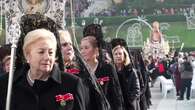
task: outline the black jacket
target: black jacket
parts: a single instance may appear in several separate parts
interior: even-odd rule
[[[27,80],[27,72],[29,68],[30,67],[26,66],[24,68],[15,72],[15,75],[13,81],[12,95],[11,100],[11,110],[85,110],[85,105],[83,95],[83,86],[81,82],[80,78],[77,77],[66,73],[62,74],[62,72],[55,66],[54,66],[51,77],[46,81],[35,80],[33,86],[30,86]],[[0,78],[0,110],[5,110],[6,96],[7,95],[8,75],[6,75]],[[66,101],[63,106],[58,102],[56,100],[56,96],[59,95],[67,95],[67,93],[69,93],[73,95],[73,100]]]
[[[124,99],[125,105],[125,110],[138,110],[140,109],[138,100],[140,96],[140,90],[139,79],[137,74],[129,64],[128,66],[126,66],[120,71],[118,71],[118,74],[121,87]]]
[[[122,93],[119,82],[118,77],[116,71],[112,65],[111,64],[100,62],[102,63],[99,63],[97,68],[95,72],[95,76],[97,77],[97,81],[101,86],[103,91],[111,106],[111,109],[114,110],[122,110],[123,108],[123,100]]]
[[[82,82],[83,82],[85,94],[84,93],[85,101],[86,110],[110,110],[110,105],[105,96],[102,90],[101,89],[100,85],[96,82],[96,78],[93,77],[95,76],[90,76],[90,73],[87,72],[86,68],[81,66],[79,69],[78,66],[71,66],[70,68],[70,66],[65,69],[77,69],[78,71],[77,73],[69,72],[69,74],[73,74],[81,78]]]

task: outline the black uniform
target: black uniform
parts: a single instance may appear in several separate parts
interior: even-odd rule
[[[83,69],[85,68],[80,69],[77,65],[77,68],[74,67],[74,66],[70,66],[65,68],[68,70],[69,69],[77,69],[80,70],[76,73],[73,73],[69,72],[69,74],[73,74],[81,78],[82,82],[83,82],[85,94],[84,93],[85,101],[86,110],[109,110],[110,108],[110,104],[108,103],[106,98],[103,92],[102,90],[101,92],[101,88],[97,82],[95,82],[96,78],[93,79],[91,78],[95,76],[90,76],[90,74]]]
[[[112,65],[107,63],[102,63],[104,62],[100,63],[99,63],[97,68],[95,72],[95,76],[97,77],[97,81],[101,86],[105,95],[109,102],[111,106],[111,109],[114,110],[121,110],[123,109],[122,105],[123,107],[123,99],[121,90],[118,78],[116,71]]]
[[[29,68],[29,66],[23,66],[25,67],[15,72],[15,76],[14,76],[11,101],[11,110],[85,110],[85,105],[83,95],[83,86],[81,82],[80,78],[77,77],[69,74],[64,74],[59,70],[57,66],[54,66],[50,76],[47,81],[45,81],[35,80],[33,86],[30,86],[27,80],[27,75]],[[8,75],[5,75],[0,78],[0,110],[5,110],[6,99],[7,91],[8,79]],[[59,95],[66,96],[68,95],[69,97],[59,99],[55,97]],[[62,99],[62,101],[58,101],[56,100],[61,100]],[[69,96],[73,96],[72,98]],[[66,99],[70,98],[70,100]],[[70,93],[69,95],[67,94]]]
[[[139,80],[138,76],[134,71],[130,65],[127,65],[129,66],[125,66],[121,71],[118,71],[118,74],[121,87],[124,99],[125,105],[125,110],[139,110],[140,108],[139,104],[140,90]]]

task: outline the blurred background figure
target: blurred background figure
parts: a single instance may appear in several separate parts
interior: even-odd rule
[[[181,85],[182,83],[181,87],[181,91],[180,96],[178,99],[179,100],[184,100],[184,94],[187,88],[186,99],[189,100],[190,100],[191,91],[191,87],[192,83],[191,83],[193,75],[193,70],[189,56],[185,56],[183,59],[183,63],[182,61],[180,65],[179,63],[179,70],[181,74]]]
[[[1,71],[0,69],[0,75],[3,75],[5,73],[9,73],[10,63],[11,56],[10,58],[11,52],[11,45],[2,45],[4,46],[0,47],[0,60],[1,68],[0,66]]]

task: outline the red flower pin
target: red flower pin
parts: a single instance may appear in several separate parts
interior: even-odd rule
[[[80,70],[75,68],[70,68],[72,69],[65,69],[65,72],[73,74],[79,74]]]
[[[59,94],[61,95],[56,95],[55,98],[56,98],[56,102],[59,102],[61,106],[65,106],[67,101],[71,101],[75,99],[74,98],[72,94],[71,93],[67,93],[63,95]]]
[[[102,77],[97,79],[97,82],[101,84],[102,85],[105,83],[103,82],[107,82],[111,79],[107,76],[106,77]]]

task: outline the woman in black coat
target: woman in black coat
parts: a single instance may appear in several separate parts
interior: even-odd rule
[[[148,75],[146,71],[145,64],[142,57],[141,52],[138,50],[134,50],[136,51],[131,51],[131,55],[133,56],[135,60],[134,61],[135,68],[137,69],[140,83],[140,109],[143,110],[147,110],[151,104],[151,92],[149,86],[149,79]]]
[[[26,36],[21,36],[18,43],[17,54],[16,65],[14,76],[12,93],[11,98],[11,104],[10,106],[11,110],[85,110],[85,106],[83,94],[84,90],[83,91],[83,86],[81,81],[78,77],[68,74],[62,72],[62,68],[57,67],[62,63],[55,64],[57,55],[60,60],[60,50],[56,34],[44,28],[48,22],[44,22],[41,20],[47,20],[47,18],[41,19],[42,16],[38,18],[39,23],[32,20],[27,20],[29,24],[31,21],[39,26],[43,26],[42,29],[34,28],[35,30],[28,28],[24,28],[28,30],[21,34]],[[3,110],[5,109],[7,90],[7,85],[8,75],[3,75],[0,80],[0,109]],[[34,15],[26,15],[29,17]],[[55,26],[53,25],[49,25],[50,27]],[[24,25],[27,26],[33,26],[31,25]],[[41,25],[42,22],[45,25]]]
[[[120,45],[117,45],[113,47],[112,52],[115,66],[116,66],[117,71],[121,87],[125,104],[125,110],[140,110],[139,101],[140,94],[140,90],[139,79],[137,74],[130,63],[130,61],[129,56],[127,51],[124,47]]]
[[[67,30],[59,30],[60,39],[62,50],[61,48],[62,52],[64,61],[65,72],[76,75],[77,76],[81,78],[84,86],[85,94],[85,98],[86,110],[106,110],[110,109],[110,106],[103,92],[101,89],[100,85],[96,82],[96,79],[91,76],[82,59],[80,54],[77,49],[73,46],[70,34]]]
[[[118,77],[114,68],[111,64],[105,63],[101,60],[101,56],[98,60],[99,54],[100,56],[99,49],[101,48],[99,48],[97,39],[94,36],[90,35],[89,36],[85,36],[81,41],[80,50],[81,48],[81,54],[84,59],[86,62],[90,71],[90,74],[95,77],[97,82],[101,85],[102,90],[111,106],[111,110],[121,110],[123,109],[122,102],[122,96],[120,86],[118,81]]]
[[[79,78],[72,75],[66,73],[62,73],[57,66],[54,65],[53,69],[50,74],[52,74],[48,79],[47,81],[38,80],[35,80],[33,86],[30,85],[27,78],[28,75],[29,65],[24,65],[23,69],[17,71],[14,73],[18,75],[14,77],[12,92],[11,105],[10,110],[85,110],[83,100],[84,100],[83,95],[83,88],[81,80]],[[7,88],[8,84],[7,83],[8,79],[8,75],[6,74],[0,78],[0,110],[5,110],[6,98],[7,92]]]

